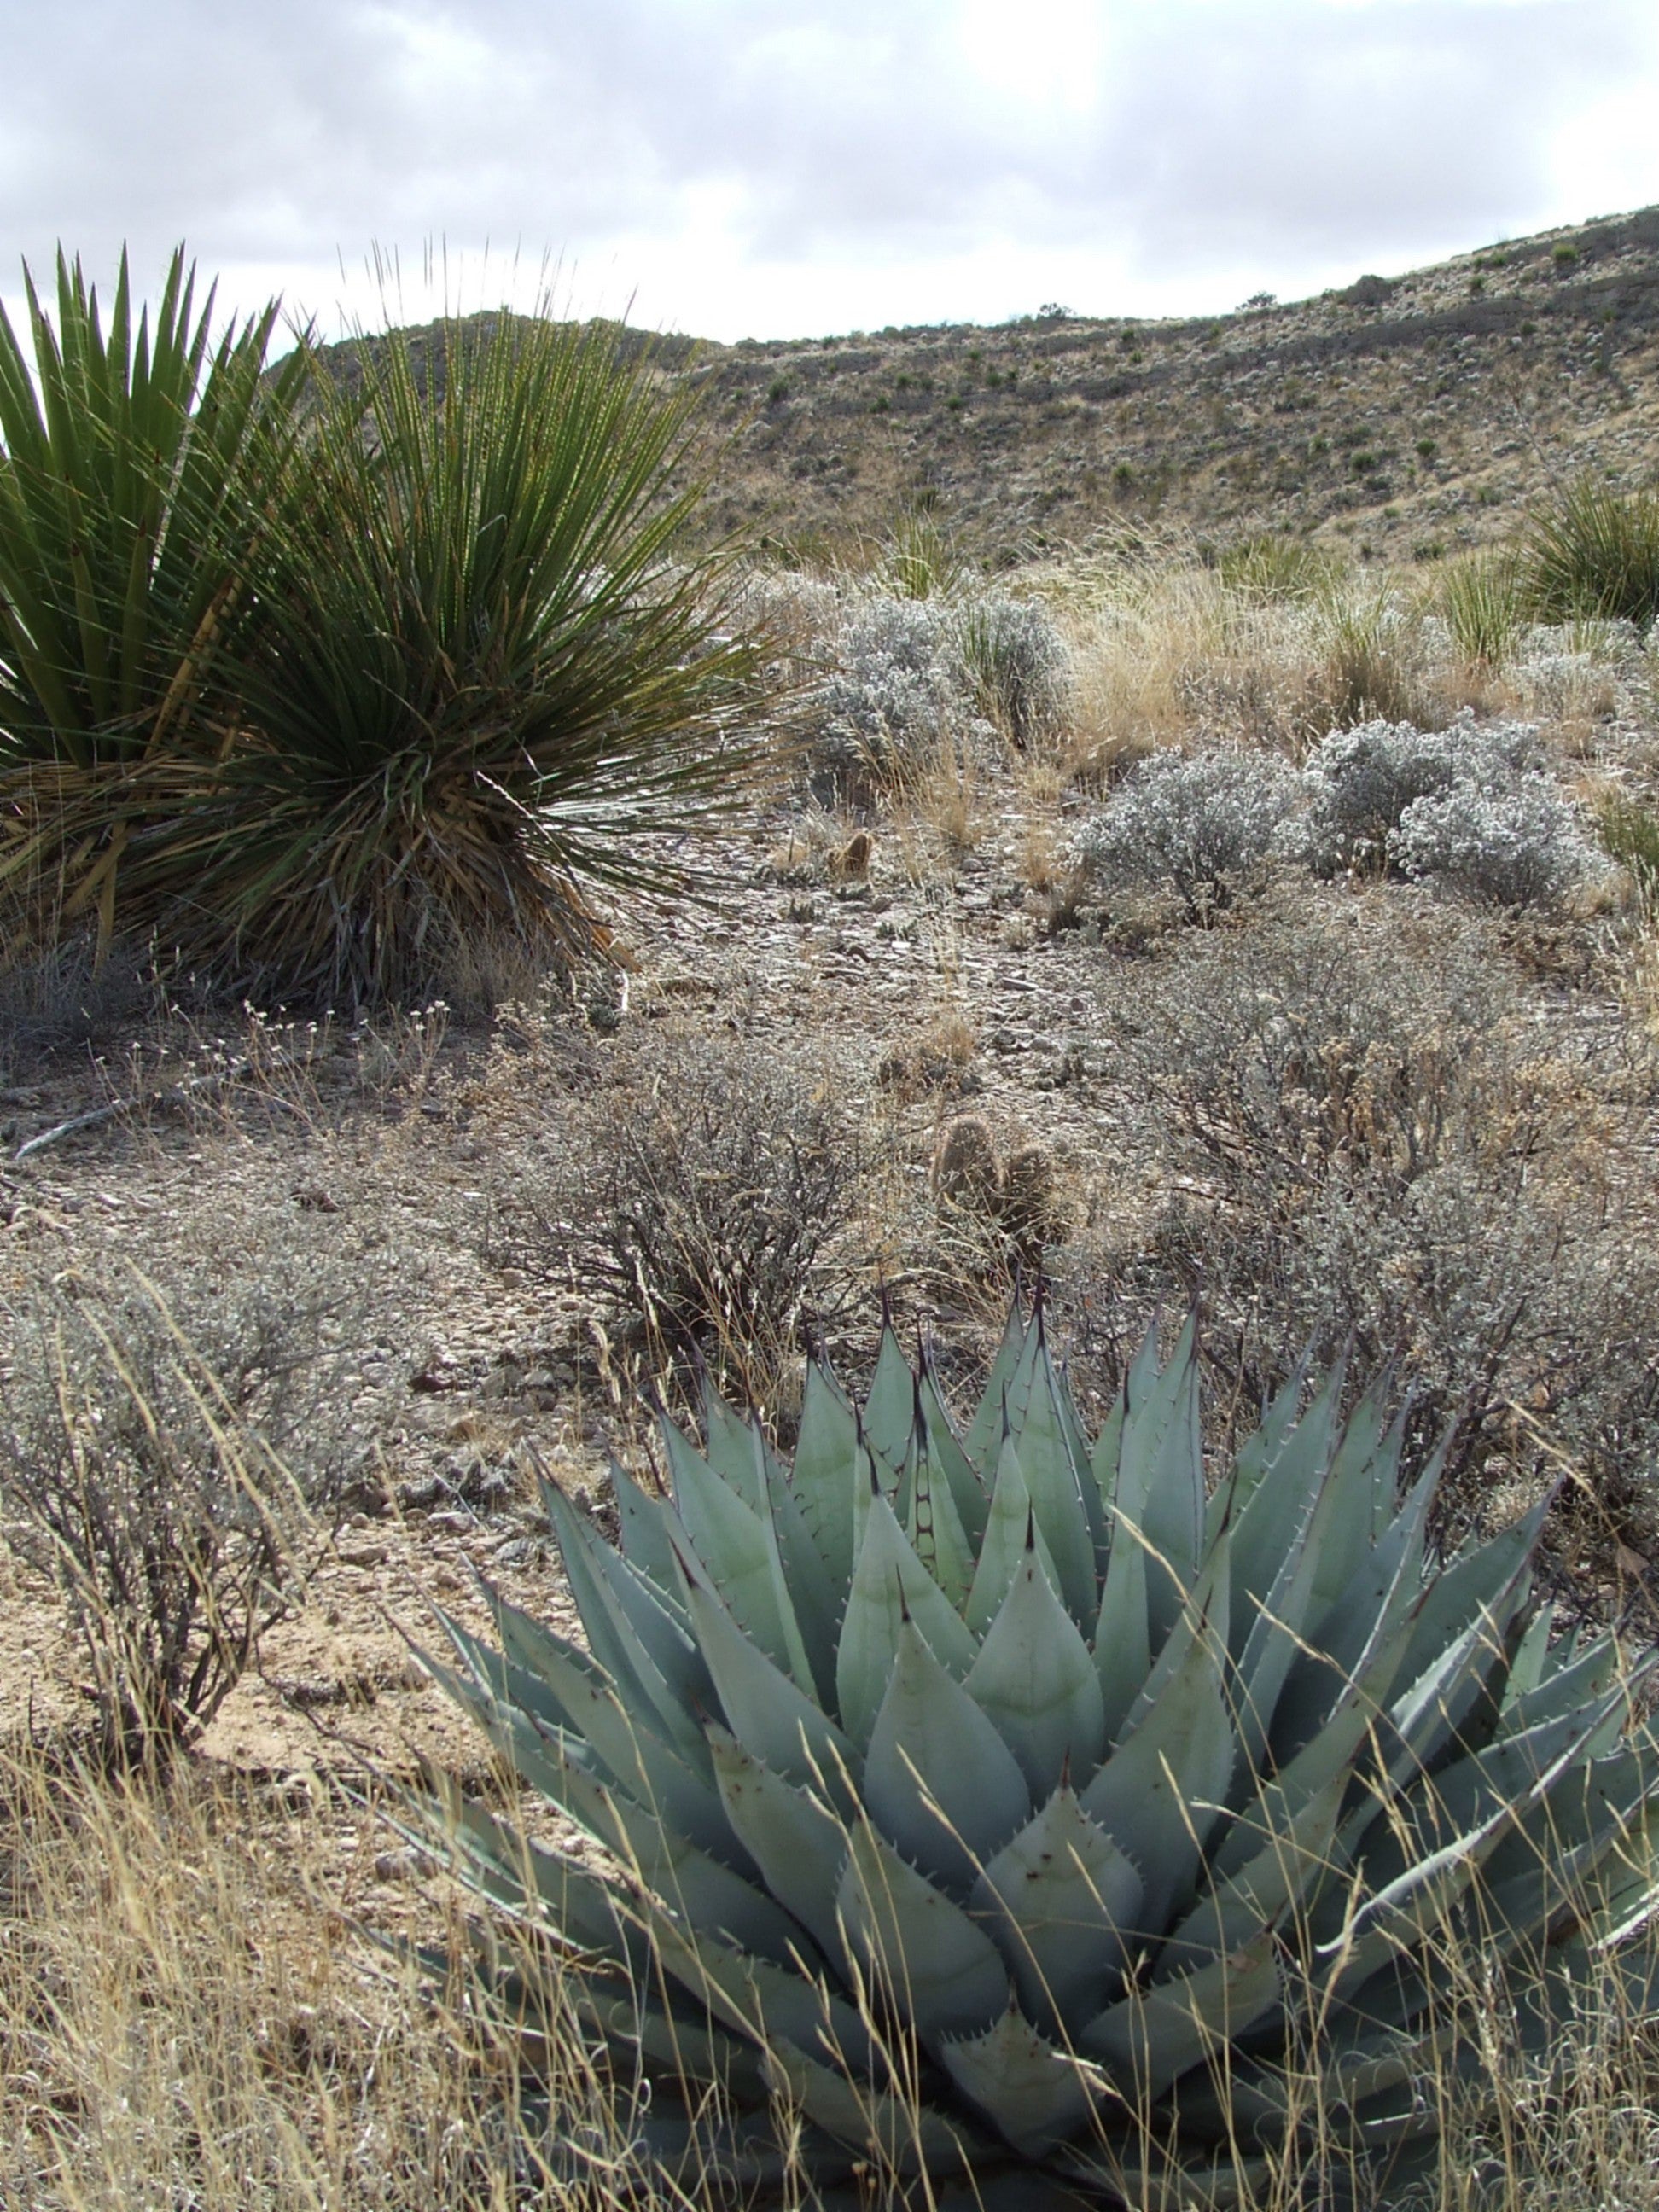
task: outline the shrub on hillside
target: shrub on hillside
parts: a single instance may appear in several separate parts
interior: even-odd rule
[[[1309,803],[1309,856],[1316,869],[1328,873],[1350,867],[1378,872],[1391,863],[1391,841],[1407,808],[1419,799],[1440,796],[1461,783],[1487,789],[1505,787],[1536,758],[1532,732],[1513,722],[1478,725],[1467,712],[1444,730],[1425,732],[1407,722],[1374,721],[1328,732],[1311,757],[1304,773]]]
[[[88,1661],[106,1749],[144,1753],[186,1737],[212,1717],[250,1662],[264,1630],[281,1613],[342,1492],[354,1449],[331,1379],[325,1326],[345,1301],[338,1275],[299,1254],[264,1254],[258,1273],[195,1283],[172,1302],[143,1279],[96,1296],[70,1284],[26,1297],[15,1313],[11,1366],[0,1388],[0,1504],[8,1541],[58,1585]]]
[[[1184,757],[1170,753],[1154,756],[1134,770],[1107,806],[1074,841],[1074,859],[1085,878],[1103,884],[1138,884],[1173,890],[1191,919],[1200,919],[1262,882],[1275,861],[1297,849],[1300,781],[1295,771],[1276,755],[1217,750]]]
[[[1073,677],[1070,651],[1052,617],[1041,605],[992,591],[962,602],[957,642],[964,672],[983,714],[1004,729],[1018,750],[1055,738],[1065,726],[1072,707]]]
[[[1485,787],[1472,781],[1460,781],[1442,793],[1417,799],[1407,806],[1389,840],[1389,858],[1405,875],[1504,907],[1557,906],[1597,870],[1598,856],[1579,810],[1543,775],[1528,772],[1506,787]]]
[[[1101,1018],[1112,1031],[1126,1095],[1139,1102],[1130,1141],[1157,1158],[1167,1195],[1150,1237],[1137,1226],[1136,1257],[1113,1295],[1131,1334],[1148,1309],[1201,1294],[1211,1328],[1241,1360],[1246,1405],[1282,1379],[1285,1346],[1310,1344],[1320,1358],[1350,1346],[1362,1373],[1403,1354],[1423,1391],[1413,1419],[1425,1441],[1458,1416],[1454,1475],[1554,1473],[1559,1450],[1588,1481],[1583,1495],[1632,1533],[1653,1527],[1648,1470],[1659,1443],[1659,1375],[1650,1319],[1659,1297],[1659,1267],[1628,1181],[1641,1164],[1619,1121],[1589,1104],[1577,1038],[1540,1030],[1536,1013],[1480,921],[1393,911],[1386,933],[1355,902],[1305,909],[1305,892],[1249,927],[1177,939],[1150,988],[1145,975],[1104,980]]]

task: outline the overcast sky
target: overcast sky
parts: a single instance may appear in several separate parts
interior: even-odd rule
[[[332,331],[349,313],[375,313],[365,264],[377,244],[402,266],[404,314],[433,313],[440,288],[421,281],[423,243],[447,246],[450,300],[465,308],[534,293],[545,256],[558,264],[567,300],[717,337],[810,335],[942,319],[993,322],[1054,301],[1091,314],[1218,312],[1261,289],[1290,300],[1370,270],[1389,274],[1498,239],[1659,201],[1659,6],[1655,0],[0,0],[0,292],[15,303],[20,258],[44,267],[60,238],[103,276],[129,240],[139,273],[156,270],[181,237],[238,309],[278,291]]]

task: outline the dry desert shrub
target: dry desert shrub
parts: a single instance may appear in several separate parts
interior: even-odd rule
[[[1425,1439],[1459,1420],[1454,1457],[1463,1510],[1477,1510],[1483,1487],[1510,1479],[1535,1483],[1568,1468],[1601,1557],[1610,1536],[1640,1548],[1652,1535],[1649,1468],[1659,1438],[1659,1269],[1652,1231],[1659,1200],[1650,1164],[1629,1139],[1630,1109],[1652,1083],[1645,1064],[1620,1064],[1629,1041],[1545,1009],[1519,987],[1491,933],[1380,890],[1366,898],[1271,904],[1250,927],[1179,939],[1164,955],[1152,988],[1143,975],[1105,985],[1103,1012],[1118,1036],[1121,1072],[1165,1195],[1126,1278],[1133,1305],[1201,1295],[1225,1366],[1255,1403],[1304,1343],[1328,1358],[1348,1346],[1363,1374],[1398,1356],[1415,1382],[1414,1421]]]
[[[597,1297],[646,1372],[667,1379],[701,1362],[724,1391],[772,1409],[812,1326],[840,1313],[860,1280],[857,1233],[866,1146],[831,1067],[787,1058],[750,1038],[650,1031],[643,1039],[621,1040],[592,1097],[559,1115],[541,1144],[502,1160],[498,1249],[538,1275]]]
[[[327,1535],[357,1454],[332,1383],[338,1347],[327,1340],[347,1305],[343,1277],[311,1255],[267,1250],[252,1274],[186,1283],[172,1300],[141,1274],[98,1289],[72,1278],[25,1292],[6,1317],[9,1345],[0,1385],[0,1511],[12,1550],[57,1585],[89,1667],[100,1741],[106,1753],[142,1757],[188,1738],[214,1716],[254,1656],[261,1634],[283,1613]]]

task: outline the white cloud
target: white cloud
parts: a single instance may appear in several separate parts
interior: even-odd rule
[[[60,236],[106,269],[125,237],[148,270],[183,235],[243,306],[274,283],[327,318],[372,240],[399,248],[407,272],[425,239],[446,240],[471,299],[499,292],[519,247],[522,295],[548,250],[575,267],[578,295],[723,337],[1008,313],[1055,296],[1099,312],[1210,310],[1262,285],[1286,297],[1371,267],[1395,269],[1498,235],[1659,198],[1659,18],[1648,0],[284,0],[60,1],[51,9],[0,0],[9,20],[0,167],[8,244],[40,263]]]

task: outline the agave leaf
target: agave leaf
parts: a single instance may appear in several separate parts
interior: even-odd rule
[[[900,2019],[909,2021],[929,2049],[936,2051],[944,2038],[978,2033],[1002,2011],[1008,1996],[1009,1976],[996,1947],[965,1911],[907,1863],[866,1820],[853,1829],[849,1859],[842,1880],[839,1905],[848,1942],[865,1969],[874,2002],[893,2007]]]
[[[755,1863],[771,1893],[805,1926],[828,1957],[840,1965],[845,1959],[836,1916],[836,1896],[848,1850],[845,1828],[814,1792],[793,1786],[750,1754],[730,1733],[710,1722],[708,1732],[716,1780],[730,1824]]]
[[[1219,1664],[1226,1654],[1231,1594],[1231,1529],[1224,1526],[1208,1553],[1195,1582],[1187,1595],[1178,1619],[1153,1662],[1124,1719],[1121,1733],[1128,1735],[1155,1705],[1167,1683],[1182,1663],[1194,1638],[1205,1638]]]
[[[811,1663],[783,1571],[766,1500],[757,1511],[664,1419],[660,1430],[673,1479],[675,1505],[696,1555],[742,1630],[810,1696],[817,1692]],[[760,1489],[762,1476],[747,1431],[743,1437],[754,1487]]]
[[[1012,1972],[1022,2009],[1046,2033],[1068,2034],[1095,2013],[1126,1966],[1129,1946],[1125,1930],[1137,1927],[1144,1887],[1134,1867],[1099,1826],[1083,1811],[1073,1789],[1059,1789],[1032,1820],[986,1864],[970,1899],[970,1909],[997,1942]]]
[[[1489,1643],[1494,1655],[1501,1654],[1508,1623],[1524,1601],[1528,1581],[1527,1568],[1553,1496],[1545,1496],[1521,1519],[1485,1543],[1470,1547],[1448,1564],[1431,1585],[1401,1667],[1401,1680],[1407,1684],[1435,1660],[1451,1637],[1461,1634],[1479,1614],[1489,1624]]]
[[[967,1456],[976,1470],[995,1468],[1007,1426],[1006,1401],[1008,1389],[1024,1352],[1027,1333],[1018,1293],[1012,1303],[1008,1321],[988,1374],[986,1384],[963,1443]]]
[[[774,1771],[802,1786],[817,1788],[831,1803],[845,1807],[853,1801],[857,1761],[851,1744],[832,1720],[749,1641],[700,1571],[686,1562],[687,1609],[726,1723],[733,1734]]]
[[[1152,1463],[1145,1454],[1136,1453],[1103,1473],[1106,1431],[1097,1443],[1096,1469],[1104,1497],[1109,1487],[1111,1533],[1094,1642],[1097,1671],[1102,1683],[1103,1718],[1109,1741],[1121,1735],[1126,1717],[1146,1683],[1152,1665],[1151,1631],[1148,1613],[1146,1545],[1141,1529]],[[1117,1408],[1121,1420],[1128,1384]]]
[[[704,1753],[697,1715],[713,1696],[710,1678],[678,1603],[672,1612],[652,1583],[607,1546],[550,1480],[544,1480],[540,1489],[589,1645],[615,1681],[628,1686],[657,1712],[670,1739],[688,1761],[699,1764]],[[667,1522],[673,1511],[666,1500],[656,1500],[657,1514]]]
[[[1270,1837],[1236,1874],[1207,1891],[1171,1933],[1154,1967],[1153,1980],[1157,1984],[1224,1954],[1237,1951],[1280,1923],[1289,1911],[1333,1871],[1332,1851],[1340,1810],[1349,1778],[1340,1772],[1307,1801],[1283,1831]]]
[[[977,2035],[944,2041],[939,2059],[959,2087],[1023,2156],[1036,2160],[1083,2126],[1100,2099],[1102,2087],[1096,2069],[1054,2047],[1012,2004],[990,2027]]]
[[[1024,1561],[966,1678],[966,1691],[988,1717],[1018,1761],[1037,1802],[1052,1794],[1068,1767],[1083,1776],[1092,1774],[1103,1750],[1105,1739],[1102,1689],[1091,1654],[1037,1560],[1033,1527]]]
[[[921,1400],[931,1455],[947,1480],[960,1522],[975,1555],[982,1540],[989,1510],[989,1493],[957,1434],[933,1370],[931,1357],[924,1359],[921,1380]]]
[[[845,1591],[853,1573],[854,1499],[860,1476],[858,1421],[852,1407],[823,1361],[815,1358],[807,1362],[803,1407],[793,1467],[793,1486],[804,1517],[836,1590]]]
[[[671,1539],[660,1514],[656,1510],[659,1500],[643,1488],[612,1455],[608,1467],[617,1505],[623,1556],[653,1584],[661,1601],[668,1607],[676,1604],[677,1578]]]
[[[915,1407],[915,1378],[890,1319],[884,1323],[876,1366],[863,1413],[863,1432],[866,1441],[895,1484],[903,1469],[911,1441]]]
[[[804,1969],[804,1963],[781,1966],[750,1955],[710,1936],[703,1926],[676,1922],[659,1911],[649,1915],[649,1930],[657,1958],[693,1996],[705,2003],[716,2021],[764,2047],[775,2039],[787,2040],[833,2064],[859,2074],[867,2074],[877,2062],[869,2031],[856,2010],[823,1978]]]
[[[1608,1632],[1585,1643],[1570,1665],[1528,1686],[1517,1685],[1515,1665],[1511,1666],[1499,1717],[1499,1736],[1513,1735],[1602,1695],[1619,1676],[1623,1660],[1615,1638]],[[1648,1669],[1651,1660],[1635,1662],[1627,1682],[1632,1688]],[[1524,1636],[1517,1655],[1525,1651],[1527,1640]]]
[[[1080,1627],[1092,1628],[1099,1599],[1095,1578],[1093,1536],[1061,1405],[1060,1389],[1040,1313],[1028,1332],[1024,1348],[1009,1388],[1009,1435],[1017,1454],[1035,1514],[1059,1579],[1057,1586],[1072,1618]]]
[[[1144,1454],[1149,1466],[1139,1527],[1147,1548],[1147,1607],[1151,1647],[1156,1654],[1179,1618],[1183,1600],[1194,1578],[1202,1551],[1206,1512],[1195,1316],[1190,1314],[1170,1360],[1139,1418],[1132,1399],[1124,1427],[1124,1461]]]
[[[875,1723],[866,1755],[863,1795],[870,1816],[906,1858],[942,1887],[966,1890],[984,1863],[1029,1816],[1031,1801],[1020,1768],[996,1729],[969,1692],[944,1670],[912,1622],[902,1624],[893,1674]]]
[[[916,2100],[849,2081],[846,2075],[780,2039],[773,2042],[764,2057],[775,2091],[792,2097],[806,2116],[841,2142],[870,2155],[886,2171],[943,2176],[957,2167],[969,2173],[980,2165],[990,2146],[978,2132]]]
[[[1032,1501],[1016,1448],[1009,1437],[1002,1444],[984,1537],[964,1617],[975,1639],[982,1637],[996,1617],[1024,1561],[1033,1524]],[[1034,1530],[1037,1559],[1058,1596],[1060,1588],[1060,1578],[1040,1524]]]
[[[1538,1686],[1543,1680],[1555,1616],[1554,1605],[1546,1602],[1532,1616],[1512,1658],[1504,1694],[1503,1711],[1505,1715],[1518,1699]]]
[[[1304,1351],[1287,1378],[1266,1404],[1257,1427],[1239,1444],[1228,1480],[1218,1487],[1216,1500],[1224,1498],[1227,1517],[1238,1521],[1255,1489],[1282,1450],[1295,1425],[1312,1358],[1311,1346]]]
[[[465,1854],[496,1902],[516,1912],[538,1908],[562,1940],[605,1958],[618,1958],[635,1975],[648,1972],[649,1956],[636,1909],[612,1885],[568,1856],[524,1836],[463,1792],[449,1778],[428,1772],[427,1778],[434,1795],[424,1802],[406,1797],[417,1823],[403,1831],[424,1847],[441,1838],[452,1851]]]
[[[845,1589],[832,1583],[794,1492],[755,1422],[750,1433],[750,1446],[768,1507],[763,1522],[772,1553],[775,1574],[781,1583],[794,1618],[809,1677],[799,1686],[811,1690],[820,1704],[827,1705],[834,1693],[835,1662]]]
[[[701,1379],[706,1464],[760,1517],[766,1510],[766,1496],[762,1468],[753,1450],[750,1423],[725,1402],[705,1369]]]
[[[538,1715],[544,1721],[564,1722],[584,1739],[613,1780],[633,1799],[708,1853],[748,1875],[754,1866],[732,1832],[718,1793],[702,1776],[689,1768],[650,1727],[636,1723],[617,1693],[615,1684],[596,1662],[551,1631],[543,1630],[536,1640],[536,1678],[544,1682],[562,1711]],[[495,1689],[489,1669],[492,1654],[447,1619],[445,1624],[471,1666]],[[514,1682],[523,1679],[520,1670],[514,1669]]]
[[[1109,1547],[1110,1517],[1092,1466],[1091,1451],[1067,1370],[1061,1366],[1055,1370],[1056,1404],[1095,1553],[1095,1580],[1097,1589],[1104,1574]]]
[[[1315,1401],[1261,1468],[1252,1487],[1231,1516],[1234,1583],[1231,1619],[1231,1646],[1235,1661],[1242,1661],[1259,1612],[1281,1582],[1285,1561],[1292,1555],[1329,1464],[1343,1373],[1340,1365],[1328,1376]]]
[[[952,1487],[941,1469],[924,1418],[920,1417],[909,1466],[908,1521],[907,1533],[914,1548],[956,1611],[962,1611],[972,1585],[975,1565],[973,1549],[957,1509]]]
[[[1225,2052],[1229,2045],[1279,2002],[1280,1983],[1273,1936],[1268,1932],[1242,1949],[1148,1990],[1136,1990],[1103,2011],[1083,2030],[1079,2041],[1084,2050],[1103,2059],[1124,2094],[1143,2103],[1160,2096],[1180,2075]]]
[[[1292,1661],[1275,1707],[1270,1741],[1275,1764],[1283,1768],[1316,1741],[1322,1729],[1350,1701],[1356,1682],[1364,1681],[1371,1696],[1382,1699],[1397,1676],[1425,1597],[1422,1565],[1426,1518],[1437,1477],[1437,1467],[1418,1485],[1382,1538],[1375,1545],[1332,1611]],[[1384,1653],[1391,1655],[1385,1679],[1379,1672]]]
[[[1138,1868],[1146,1887],[1142,1931],[1149,1940],[1161,1935],[1174,1903],[1188,1895],[1206,1838],[1223,1808],[1237,1754],[1237,1742],[1221,1682],[1221,1660],[1211,1637],[1198,1635],[1146,1719],[1113,1753],[1079,1796],[1084,1810],[1103,1827]]]
[[[903,1621],[912,1620],[947,1673],[965,1675],[979,1648],[975,1640],[915,1554],[885,1498],[872,1494],[841,1633],[836,1674],[838,1709],[849,1735],[860,1745],[867,1742],[891,1675]]]

